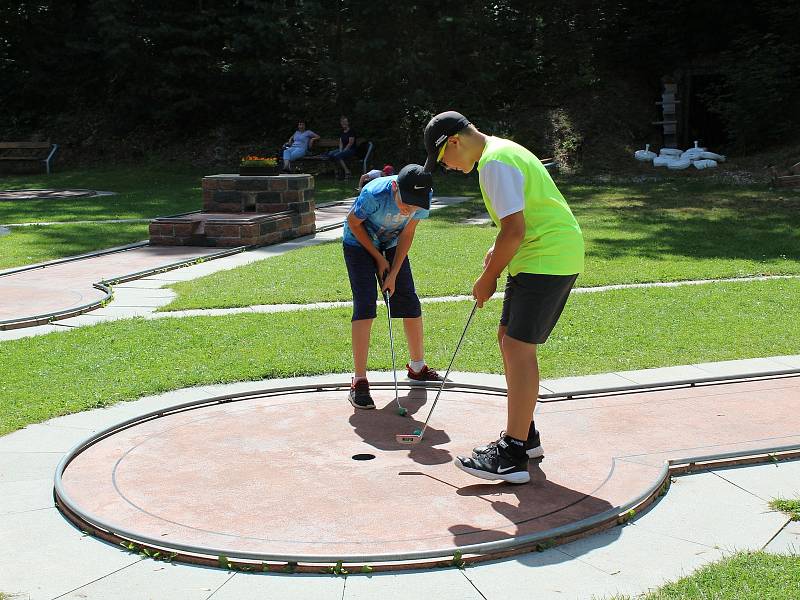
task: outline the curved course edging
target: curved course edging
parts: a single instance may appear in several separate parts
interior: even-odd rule
[[[105,294],[102,298],[86,304],[64,310],[0,321],[0,331],[16,329],[48,324],[54,321],[80,315],[105,306],[113,297],[112,286],[117,284],[176,269],[195,264],[201,261],[208,261],[243,252],[247,247],[240,246],[197,258],[186,259],[165,265],[119,276],[93,283],[92,287],[101,291]],[[14,272],[43,268],[55,264],[60,264],[128,250],[149,245],[148,243],[142,243],[119,249],[104,251],[85,256],[66,259],[34,267],[26,267]],[[12,273],[5,273],[1,275],[8,275]]]

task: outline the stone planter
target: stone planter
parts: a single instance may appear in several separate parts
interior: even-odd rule
[[[306,174],[288,174],[275,176],[220,174],[202,178],[203,212],[154,219],[150,225],[150,244],[155,245],[192,245],[225,247],[256,246],[275,243],[311,234],[315,232],[314,178]]]

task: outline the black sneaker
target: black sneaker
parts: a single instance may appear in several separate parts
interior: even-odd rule
[[[366,379],[360,379],[352,383],[348,398],[352,406],[358,409],[374,409],[375,405],[373,399],[371,398],[369,384]]]
[[[539,459],[544,457],[543,449],[541,445],[539,432],[535,428],[532,423],[530,427],[528,437],[525,446],[526,452],[528,457],[534,459]],[[480,446],[473,449],[472,457],[477,458],[489,451],[492,447],[496,446],[499,439],[484,446]],[[501,431],[500,438],[501,440],[505,434],[505,431]]]
[[[516,484],[522,484],[530,481],[530,476],[528,470],[528,457],[516,458],[512,455],[505,440],[501,439],[492,445],[487,446],[488,450],[478,457],[458,457],[453,461],[456,467],[469,474],[482,479],[493,480],[500,480]]]

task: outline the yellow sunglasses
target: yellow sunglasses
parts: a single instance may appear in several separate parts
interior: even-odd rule
[[[449,144],[449,136],[447,140],[445,143],[441,148],[438,155],[437,159],[437,163],[441,164],[442,161],[448,144]],[[457,133],[456,136],[454,137],[457,137]]]

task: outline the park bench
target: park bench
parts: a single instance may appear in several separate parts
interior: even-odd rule
[[[0,164],[4,165],[11,164],[15,162],[40,162],[44,163],[47,174],[50,174],[53,159],[58,148],[58,144],[52,144],[49,142],[0,142]]]
[[[768,171],[772,187],[800,187],[800,161],[787,168],[781,168],[777,166],[772,166],[768,167]]]
[[[326,156],[328,152],[339,149],[339,138],[321,138],[316,140],[309,154],[293,162],[301,171],[316,174],[335,170],[337,164]],[[360,170],[359,175],[367,172],[374,146],[371,141],[365,141],[356,144],[356,155],[345,161],[351,168],[356,175],[356,168]]]
[[[546,158],[541,158],[540,161],[547,170],[549,171],[557,169],[557,163],[555,158],[550,157]]]

